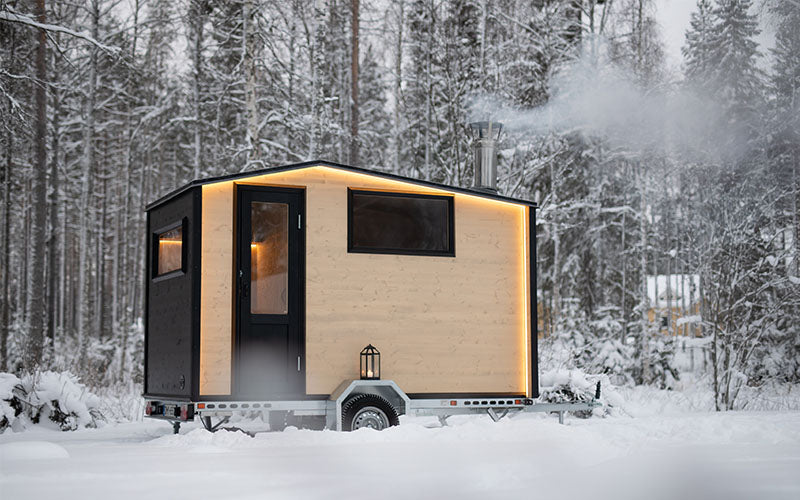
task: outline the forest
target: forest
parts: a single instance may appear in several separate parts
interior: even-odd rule
[[[800,381],[800,5],[796,0],[698,0],[685,35],[680,72],[668,67],[654,0],[234,0],[217,3],[209,0],[0,0],[0,370],[20,375],[38,370],[70,371],[92,388],[139,395],[142,388],[145,205],[193,179],[321,159],[464,187],[472,184],[469,121],[492,119],[505,124],[498,159],[500,193],[538,203],[538,293],[541,361],[608,375],[616,384],[673,387],[680,376],[674,355],[688,343],[697,351],[702,380],[713,390],[716,410],[742,408],[741,390]],[[774,47],[766,49],[755,42],[763,23],[775,31]]]

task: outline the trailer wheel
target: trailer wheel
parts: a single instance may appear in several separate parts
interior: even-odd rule
[[[342,405],[342,428],[347,431],[355,430],[363,428],[371,428],[377,430],[381,430],[399,424],[399,417],[397,412],[390,402],[382,397],[371,394],[360,394],[351,398]]]

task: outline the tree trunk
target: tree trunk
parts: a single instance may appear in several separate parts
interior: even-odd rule
[[[432,50],[426,50],[426,69],[425,73],[426,91],[425,101],[426,105],[425,115],[426,115],[425,129],[424,164],[424,180],[433,180],[433,175],[431,163],[432,148],[431,141],[431,131],[433,124],[433,105],[432,101],[433,95],[433,88],[432,73],[433,67],[432,54]],[[434,14],[434,6],[432,0],[428,8],[430,12],[431,20],[428,24],[428,41],[431,47],[434,45],[434,24],[433,20]]]
[[[622,327],[622,335],[621,342],[625,345],[627,337],[628,324],[626,310],[627,279],[626,252],[626,226],[627,196],[627,190],[623,190],[623,206],[621,226],[621,250],[620,254],[621,262],[621,305]],[[624,168],[627,172],[627,165],[624,165]]]
[[[320,76],[324,65],[322,39],[325,33],[325,23],[324,14],[321,8],[315,6],[313,25],[309,54],[309,61],[311,80],[311,130],[309,134],[308,159],[316,159],[322,150],[322,130],[323,108],[325,104],[325,98],[320,80]]]
[[[12,185],[11,179],[12,169],[12,152],[14,136],[8,126],[6,134],[6,152],[4,175],[4,191],[3,210],[4,214],[3,231],[2,273],[3,277],[2,300],[2,317],[0,321],[0,371],[10,370],[8,359],[8,344],[10,329],[10,295],[9,291],[10,273],[10,227],[11,195]],[[10,99],[8,105],[8,116],[11,116],[12,106]]]
[[[59,230],[58,215],[60,203],[59,198],[58,155],[60,146],[59,142],[60,126],[60,91],[54,89],[53,100],[54,105],[52,123],[50,176],[49,211],[48,264],[48,276],[47,315],[48,325],[47,332],[50,348],[50,354],[55,352],[56,327],[58,322],[57,305],[58,299],[59,267],[58,234]]]
[[[793,179],[792,202],[793,238],[793,245],[792,252],[793,260],[791,268],[795,277],[800,277],[800,218],[798,215],[798,199],[800,199],[800,173],[797,171],[800,170],[800,153],[798,153],[800,145],[796,144],[792,149],[792,175]]]
[[[192,42],[193,48],[193,59],[194,71],[192,92],[193,90],[194,126],[194,152],[193,179],[199,179],[202,173],[201,162],[202,149],[201,144],[201,97],[202,67],[202,49],[203,33],[205,17],[205,0],[192,0],[193,12],[190,21],[193,38]]]
[[[665,258],[666,262],[666,296],[667,306],[666,310],[667,318],[667,334],[671,336],[674,332],[673,327],[673,289],[672,276],[674,268],[673,264],[672,243],[672,227],[671,220],[673,212],[670,209],[670,205],[668,189],[667,167],[665,161],[663,161],[664,175],[663,185],[665,198],[663,203],[664,211],[663,215],[666,252]]]
[[[105,153],[108,149],[107,139],[104,132],[102,145],[103,149],[103,159],[100,163],[100,168],[102,184],[101,213],[97,221],[97,245],[96,266],[97,272],[96,285],[96,300],[97,338],[104,340],[110,338],[109,325],[109,301],[108,292],[109,288],[107,276],[108,246],[106,241],[108,233],[107,222],[108,200],[108,182],[107,161]]]
[[[554,252],[553,255],[552,288],[551,323],[552,321],[553,334],[557,336],[560,332],[560,249],[560,234],[558,224],[558,211],[557,207],[558,203],[557,182],[553,162],[550,162],[549,168],[551,189],[551,204],[555,209],[551,210],[551,228]]]
[[[79,259],[77,272],[78,276],[77,313],[78,338],[80,353],[79,362],[81,366],[85,365],[88,343],[89,312],[90,282],[88,230],[88,221],[93,180],[94,164],[94,146],[93,142],[95,133],[94,115],[96,102],[97,70],[98,53],[96,47],[91,47],[89,67],[87,96],[84,107],[83,154],[82,162],[79,230]],[[97,39],[99,31],[99,9],[98,0],[94,0],[91,7],[92,27],[92,36]]]
[[[259,162],[261,158],[259,139],[259,123],[256,92],[256,84],[255,29],[251,18],[254,18],[253,0],[245,0],[242,11],[242,37],[243,65],[245,85],[245,101],[247,121],[247,143],[249,163]]]
[[[641,266],[642,293],[641,305],[641,337],[639,343],[638,355],[641,366],[641,382],[646,383],[650,377],[650,367],[648,353],[648,315],[649,299],[647,285],[647,240],[645,185],[643,167],[644,166],[638,165],[638,172],[640,187],[640,222],[641,244],[640,250]],[[657,293],[656,295],[656,306],[658,302]]]
[[[3,238],[2,265],[0,271],[3,277],[2,294],[0,298],[0,308],[2,308],[2,316],[0,316],[0,371],[11,370],[8,358],[8,342],[10,334],[10,276],[11,270],[10,239],[11,235],[10,224],[13,153],[14,136],[12,132],[12,127],[6,127],[4,174],[3,179],[4,184],[3,213]],[[11,29],[10,38],[10,52],[7,62],[9,69],[14,67],[16,51],[16,31]],[[9,98],[7,102],[7,117],[12,116],[12,102]]]
[[[30,285],[29,274],[30,252],[23,251],[18,253],[21,260],[20,267],[20,271],[17,275],[22,283],[17,283],[17,292],[13,294],[17,310],[21,310],[21,318],[25,323],[28,319],[28,310],[27,291]],[[28,249],[31,245],[31,205],[32,179],[30,178],[21,183],[24,195],[17,198],[22,202],[20,206],[21,212],[24,214],[22,237],[18,239],[17,249]]]
[[[404,15],[404,0],[398,0],[396,3],[398,9],[397,30],[397,36],[395,44],[395,50],[394,69],[395,73],[394,82],[394,120],[393,124],[394,138],[394,146],[395,150],[393,156],[395,173],[401,173],[402,131],[401,124],[402,78],[403,50],[402,51],[403,39]]]
[[[36,119],[34,144],[36,153],[35,158],[32,191],[32,245],[28,250],[31,259],[28,276],[27,308],[29,315],[29,333],[27,345],[25,365],[28,370],[33,369],[41,363],[44,336],[45,292],[45,247],[47,196],[47,157],[46,134],[47,130],[46,107],[47,101],[46,90],[46,54],[47,34],[41,28],[38,32],[38,44],[36,54],[36,69],[37,81],[35,85]],[[37,0],[36,13],[38,22],[45,24],[45,0]]]
[[[720,393],[718,361],[718,327],[715,323],[713,327],[713,336],[711,346],[711,358],[713,373],[713,384],[715,408],[716,411],[721,411],[720,402]],[[717,313],[715,320],[719,319],[719,315]]]
[[[359,166],[359,140],[358,136],[359,132],[359,0],[351,0],[351,73],[350,77],[351,83],[351,96],[350,103],[351,107],[350,120],[350,147],[349,156],[350,164],[354,166]]]

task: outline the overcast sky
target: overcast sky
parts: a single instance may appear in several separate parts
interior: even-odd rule
[[[685,32],[689,27],[690,15],[695,9],[697,0],[656,0],[657,18],[661,26],[661,33],[666,46],[667,64],[671,68],[679,71],[682,60],[681,49],[685,40]],[[759,49],[764,55],[768,55],[768,49],[774,46],[774,36],[770,20],[766,16],[762,16],[761,25],[762,34],[757,38]],[[767,67],[768,63],[766,58],[762,58],[762,66]],[[753,2],[760,6],[761,2],[757,1]]]

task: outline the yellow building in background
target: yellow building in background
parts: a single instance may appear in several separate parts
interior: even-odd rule
[[[660,332],[671,335],[697,337],[702,335],[701,323],[700,277],[696,274],[674,274],[670,275],[647,275],[647,287],[649,303],[648,318],[651,323],[656,323]]]
[[[651,324],[656,324],[659,332],[666,335],[697,337],[702,336],[701,319],[700,279],[698,274],[674,274],[670,275],[647,275],[648,309],[648,319]],[[549,337],[552,333],[553,319],[550,306],[545,304],[540,291],[537,298],[537,329],[539,338]],[[561,299],[566,302],[573,299]]]

